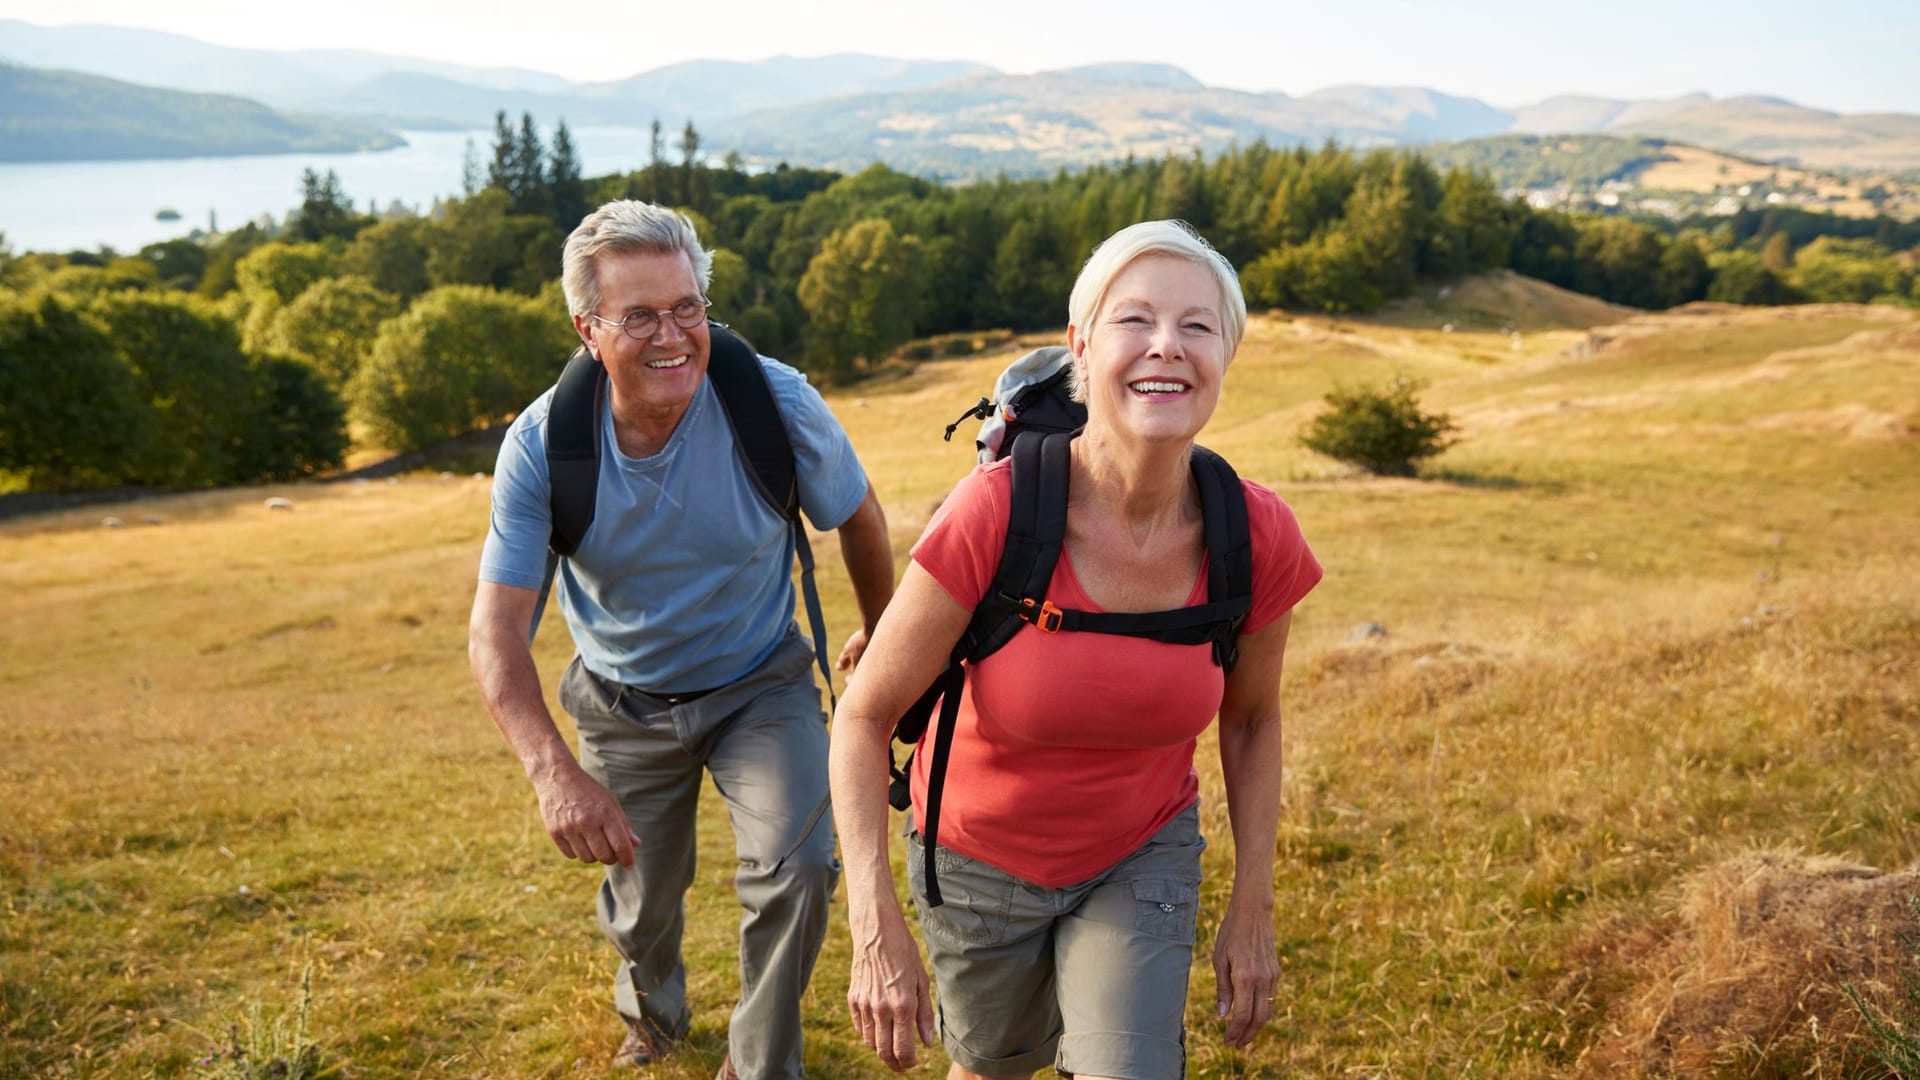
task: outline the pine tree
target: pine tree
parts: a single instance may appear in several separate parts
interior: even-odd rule
[[[700,144],[700,138],[691,120],[689,118],[683,130],[680,146],[682,157],[680,173],[680,205],[691,208],[699,208],[700,200],[696,199],[695,182],[695,164]]]
[[[667,167],[665,156],[665,146],[662,126],[657,115],[653,118],[650,128],[650,142],[649,163],[647,167],[648,189],[647,198],[649,202],[659,203],[663,201],[663,180]]]
[[[513,164],[517,143],[505,111],[500,109],[496,114],[496,121],[491,160],[488,167],[487,186],[497,188],[512,194]]]
[[[303,171],[301,182],[302,203],[297,213],[296,234],[303,240],[316,241],[334,236],[349,237],[355,232],[355,216],[352,205],[342,191],[337,173],[330,170],[323,176],[310,167]]]
[[[587,199],[581,175],[581,168],[570,133],[565,122],[562,118],[557,124],[548,158],[547,185],[551,200],[553,219],[564,229],[571,230],[587,213]]]
[[[462,166],[462,187],[464,195],[471,197],[481,189],[483,185],[477,148],[472,138],[466,140]]]
[[[523,114],[512,158],[510,193],[514,214],[549,217],[552,213],[552,201],[544,167],[545,151],[530,113]]]

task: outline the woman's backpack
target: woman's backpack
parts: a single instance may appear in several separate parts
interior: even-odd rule
[[[1011,455],[1012,491],[1006,544],[995,578],[940,676],[895,725],[893,740],[917,747],[938,710],[929,770],[923,834],[928,903],[941,905],[933,858],[948,756],[967,666],[983,661],[1028,625],[1040,632],[1094,632],[1139,637],[1175,644],[1211,644],[1214,662],[1230,673],[1237,659],[1237,636],[1251,605],[1252,575],[1250,534],[1243,487],[1231,467],[1215,453],[1195,445],[1191,462],[1200,493],[1208,564],[1208,600],[1201,605],[1156,612],[1091,612],[1060,608],[1045,597],[1064,542],[1072,439],[1085,421],[1085,406],[1068,398],[1065,387],[1067,349],[1055,347],[1032,351],[1009,367],[997,381],[994,401],[986,398],[947,428],[947,439],[969,415],[984,419],[977,445],[983,463]],[[901,811],[910,806],[911,751],[905,763],[891,766],[890,804]]]

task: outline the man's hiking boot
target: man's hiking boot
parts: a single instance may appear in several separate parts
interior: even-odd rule
[[[613,1060],[613,1065],[638,1067],[652,1064],[666,1057],[673,1050],[671,1040],[622,1015],[628,1032]]]

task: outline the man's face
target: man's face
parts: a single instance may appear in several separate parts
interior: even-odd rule
[[[601,300],[595,313],[607,322],[574,315],[575,328],[591,352],[606,365],[617,409],[635,408],[676,418],[692,400],[706,371],[710,352],[709,331],[704,321],[690,329],[679,327],[666,312],[682,301],[701,298],[701,288],[690,261],[684,253],[661,254],[640,252],[602,254],[595,261]],[[658,327],[648,341],[635,340],[617,323],[638,311],[658,316]]]

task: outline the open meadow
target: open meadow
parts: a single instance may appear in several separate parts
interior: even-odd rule
[[[1920,865],[1920,318],[1894,307],[1688,308],[1645,316],[1499,273],[1359,319],[1256,316],[1204,442],[1292,504],[1328,575],[1297,612],[1284,693],[1289,757],[1276,885],[1285,974],[1275,1021],[1248,1053],[1224,1048],[1213,1015],[1209,946],[1232,854],[1212,744],[1199,757],[1210,851],[1189,1012],[1193,1077],[1534,1077],[1628,1073],[1873,1076],[1836,978],[1883,1000],[1898,983],[1887,947],[1920,877],[1826,870],[1850,889],[1885,884],[1805,945],[1806,979],[1742,949],[1778,937],[1787,903],[1731,915],[1715,904],[1780,879],[1770,897],[1813,895],[1814,856],[1893,873]],[[621,1031],[609,1005],[610,953],[592,922],[596,870],[560,859],[540,827],[530,788],[485,714],[466,667],[466,619],[487,512],[488,480],[464,474],[209,492],[6,521],[0,537],[0,1077],[194,1075],[217,1047],[305,1019],[322,1061],[353,1077],[607,1077]],[[939,433],[1029,340],[972,358],[925,363],[829,394],[883,497],[899,558],[972,453]],[[1399,371],[1430,381],[1421,401],[1455,417],[1461,440],[1413,480],[1365,478],[1299,447],[1295,437],[1336,383],[1381,383]],[[687,942],[695,1016],[691,1043],[649,1077],[706,1080],[720,1063],[735,977],[731,838],[710,790]],[[807,1001],[810,1076],[883,1077],[845,1019],[848,944],[839,912]],[[832,635],[853,627],[852,604],[830,537],[816,539]],[[550,696],[570,649],[557,616],[535,647]],[[1041,813],[1089,813],[1068,792]],[[944,1075],[938,1050],[913,1075]],[[1363,621],[1386,634],[1350,641]]]

